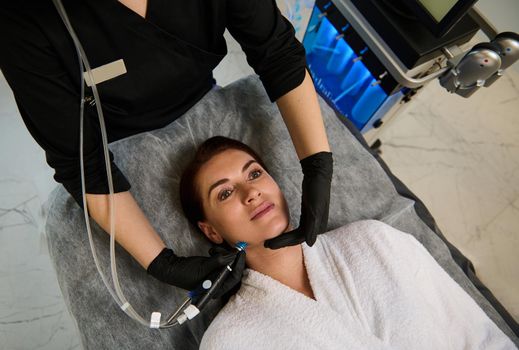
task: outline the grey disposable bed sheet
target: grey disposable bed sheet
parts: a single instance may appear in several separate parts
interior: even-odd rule
[[[287,198],[292,222],[297,226],[299,218],[302,175],[294,148],[276,105],[270,102],[258,77],[252,74],[221,89],[212,90],[182,117],[164,128],[141,134],[110,144],[116,163],[132,184],[131,192],[154,227],[168,245],[181,255],[205,254],[210,246],[188,223],[181,213],[178,192],[178,184],[182,170],[200,143],[213,135],[223,135],[243,141],[253,147],[262,157]],[[142,326],[127,317],[117,306],[104,286],[96,271],[90,251],[82,210],[60,185],[52,194],[47,205],[48,215],[46,230],[49,249],[66,302],[77,323],[84,349],[196,349],[206,328],[221,306],[219,302],[214,302],[199,316],[183,326],[167,330],[153,330]],[[371,218],[383,221],[405,232],[413,234],[452,277],[481,307],[498,326],[519,345],[518,340],[499,314],[474,286],[452,258],[444,242],[416,214],[413,201],[398,194],[390,179],[376,160],[339,120],[332,109],[319,96],[319,101],[334,156],[334,171],[328,229],[332,229],[357,220]],[[124,293],[135,309],[148,319],[152,311],[162,312],[164,318],[185,298],[186,292],[159,282],[151,277],[121,248],[117,247],[117,266]],[[102,265],[109,276],[109,236],[94,224],[94,237]]]

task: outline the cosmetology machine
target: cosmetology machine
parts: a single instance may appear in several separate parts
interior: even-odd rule
[[[513,64],[519,57],[519,35],[511,32],[499,33],[473,6],[477,0],[447,0],[443,1],[423,0],[316,0],[303,41],[307,54],[307,62],[317,90],[332,108],[352,121],[362,133],[378,128],[387,121],[427,83],[436,79],[447,91],[468,98],[481,87],[488,87],[502,75],[504,70]],[[480,29],[489,37],[490,41],[472,46],[469,42]],[[378,140],[371,145],[373,149],[381,145]],[[367,137],[368,142],[372,142],[375,137]]]

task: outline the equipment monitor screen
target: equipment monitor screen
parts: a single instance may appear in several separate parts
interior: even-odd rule
[[[438,37],[443,35],[449,31],[471,8],[477,0],[402,0],[413,12],[422,23],[427,26],[430,31]]]
[[[440,22],[456,4],[458,0],[418,0],[422,5],[437,22]]]

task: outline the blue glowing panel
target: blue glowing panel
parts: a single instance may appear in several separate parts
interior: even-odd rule
[[[303,42],[307,55],[307,62],[317,90],[335,110],[351,120],[360,131],[364,127],[382,104],[388,97],[381,87],[375,83],[376,80],[345,40],[339,34],[327,18],[322,16],[318,8],[314,7]]]
[[[387,97],[386,93],[383,90],[379,85],[375,85],[375,79],[371,79],[366,88],[358,96],[358,100],[355,104],[353,108],[350,116],[356,125],[361,125],[363,126],[367,123]]]
[[[336,45],[326,67],[329,72],[335,74],[342,74],[345,69],[347,65],[351,60],[354,54],[352,49],[347,45],[345,41],[339,40]]]
[[[318,30],[314,45],[311,47],[318,52],[324,50],[330,50],[330,46],[335,44],[335,37],[337,34],[337,32],[331,23],[327,20],[322,22]]]

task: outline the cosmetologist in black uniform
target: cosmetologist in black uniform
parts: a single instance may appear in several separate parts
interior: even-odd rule
[[[311,246],[315,241],[316,235],[324,231],[327,225],[332,169],[332,158],[314,87],[306,67],[304,48],[296,38],[292,25],[280,13],[274,0],[63,0],[63,4],[93,69],[122,59],[128,72],[98,84],[109,142],[121,139],[134,134],[166,126],[180,116],[204,96],[216,84],[211,72],[227,53],[224,32],[226,28],[239,43],[246,54],[248,62],[259,76],[271,101],[276,102],[290,134],[304,172],[301,219],[299,228],[264,243],[273,249],[306,241]],[[13,91],[21,115],[30,133],[46,153],[47,162],[55,171],[54,180],[63,184],[79,205],[83,205],[81,192],[79,154],[79,134],[80,78],[78,58],[72,40],[51,0],[18,0],[0,4],[0,68]],[[129,182],[118,168],[110,153],[115,195],[117,241],[151,274],[162,281],[187,289],[194,288],[205,276],[234,258],[234,254],[218,252],[209,257],[179,257],[163,243],[131,195]],[[108,189],[99,126],[94,107],[87,107],[85,113],[85,163],[87,203],[90,215],[104,230],[109,231]],[[244,262],[242,258],[218,295],[230,289],[240,280]],[[86,87],[86,99],[92,99],[91,89]]]

